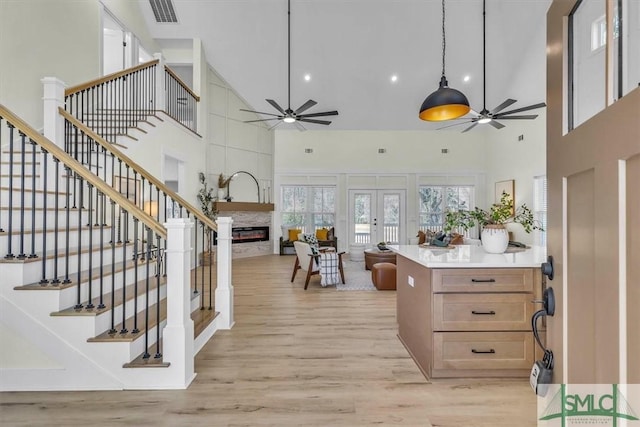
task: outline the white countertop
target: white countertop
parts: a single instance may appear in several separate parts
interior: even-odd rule
[[[537,246],[518,252],[499,254],[492,254],[485,252],[481,246],[469,245],[455,245],[453,249],[439,249],[423,248],[416,245],[392,245],[387,246],[399,255],[430,268],[520,268],[540,267],[540,264],[546,261],[546,248]]]

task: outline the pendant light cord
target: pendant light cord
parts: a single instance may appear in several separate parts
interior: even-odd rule
[[[444,78],[445,74],[445,58],[446,46],[445,25],[445,0],[442,0],[442,75]]]
[[[483,112],[486,111],[486,13],[485,6],[486,0],[483,0]]]
[[[288,101],[287,110],[290,110],[290,103],[291,83],[290,77],[291,69],[291,39],[290,32],[291,34],[290,13],[290,0],[288,0],[288,12],[287,10],[288,18]]]

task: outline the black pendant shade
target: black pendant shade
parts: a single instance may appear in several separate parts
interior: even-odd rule
[[[442,0],[442,74],[438,90],[429,95],[423,103],[420,109],[419,118],[426,121],[444,121],[458,118],[466,114],[470,111],[469,101],[463,93],[455,89],[449,88],[445,73],[445,56],[446,48],[445,25],[445,2]]]
[[[454,119],[462,116],[466,114],[470,111],[469,101],[463,93],[455,89],[448,87],[448,83],[445,76],[443,75],[440,82],[439,89],[428,96],[422,104],[419,115],[420,119],[427,121],[444,121]]]

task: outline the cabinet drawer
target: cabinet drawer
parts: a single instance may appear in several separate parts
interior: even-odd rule
[[[440,370],[499,370],[530,369],[534,361],[534,354],[533,337],[531,332],[435,332],[433,336],[434,351],[433,368]]]
[[[523,293],[513,294],[485,294],[470,293],[466,294],[433,294],[433,329],[437,331],[495,331],[530,330],[533,311],[532,295]]]
[[[433,292],[533,292],[533,269],[529,268],[502,268],[500,269],[432,269],[432,286]]]

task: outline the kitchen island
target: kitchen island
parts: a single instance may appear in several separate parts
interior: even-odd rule
[[[397,316],[399,337],[418,366],[427,378],[457,377],[527,377],[537,354],[531,330],[531,316],[539,307],[532,301],[540,298],[542,287],[540,264],[546,260],[545,248],[539,247],[520,249],[509,248],[507,254],[487,254],[481,246],[463,245],[440,249],[423,248],[416,245],[389,246],[397,255]]]

